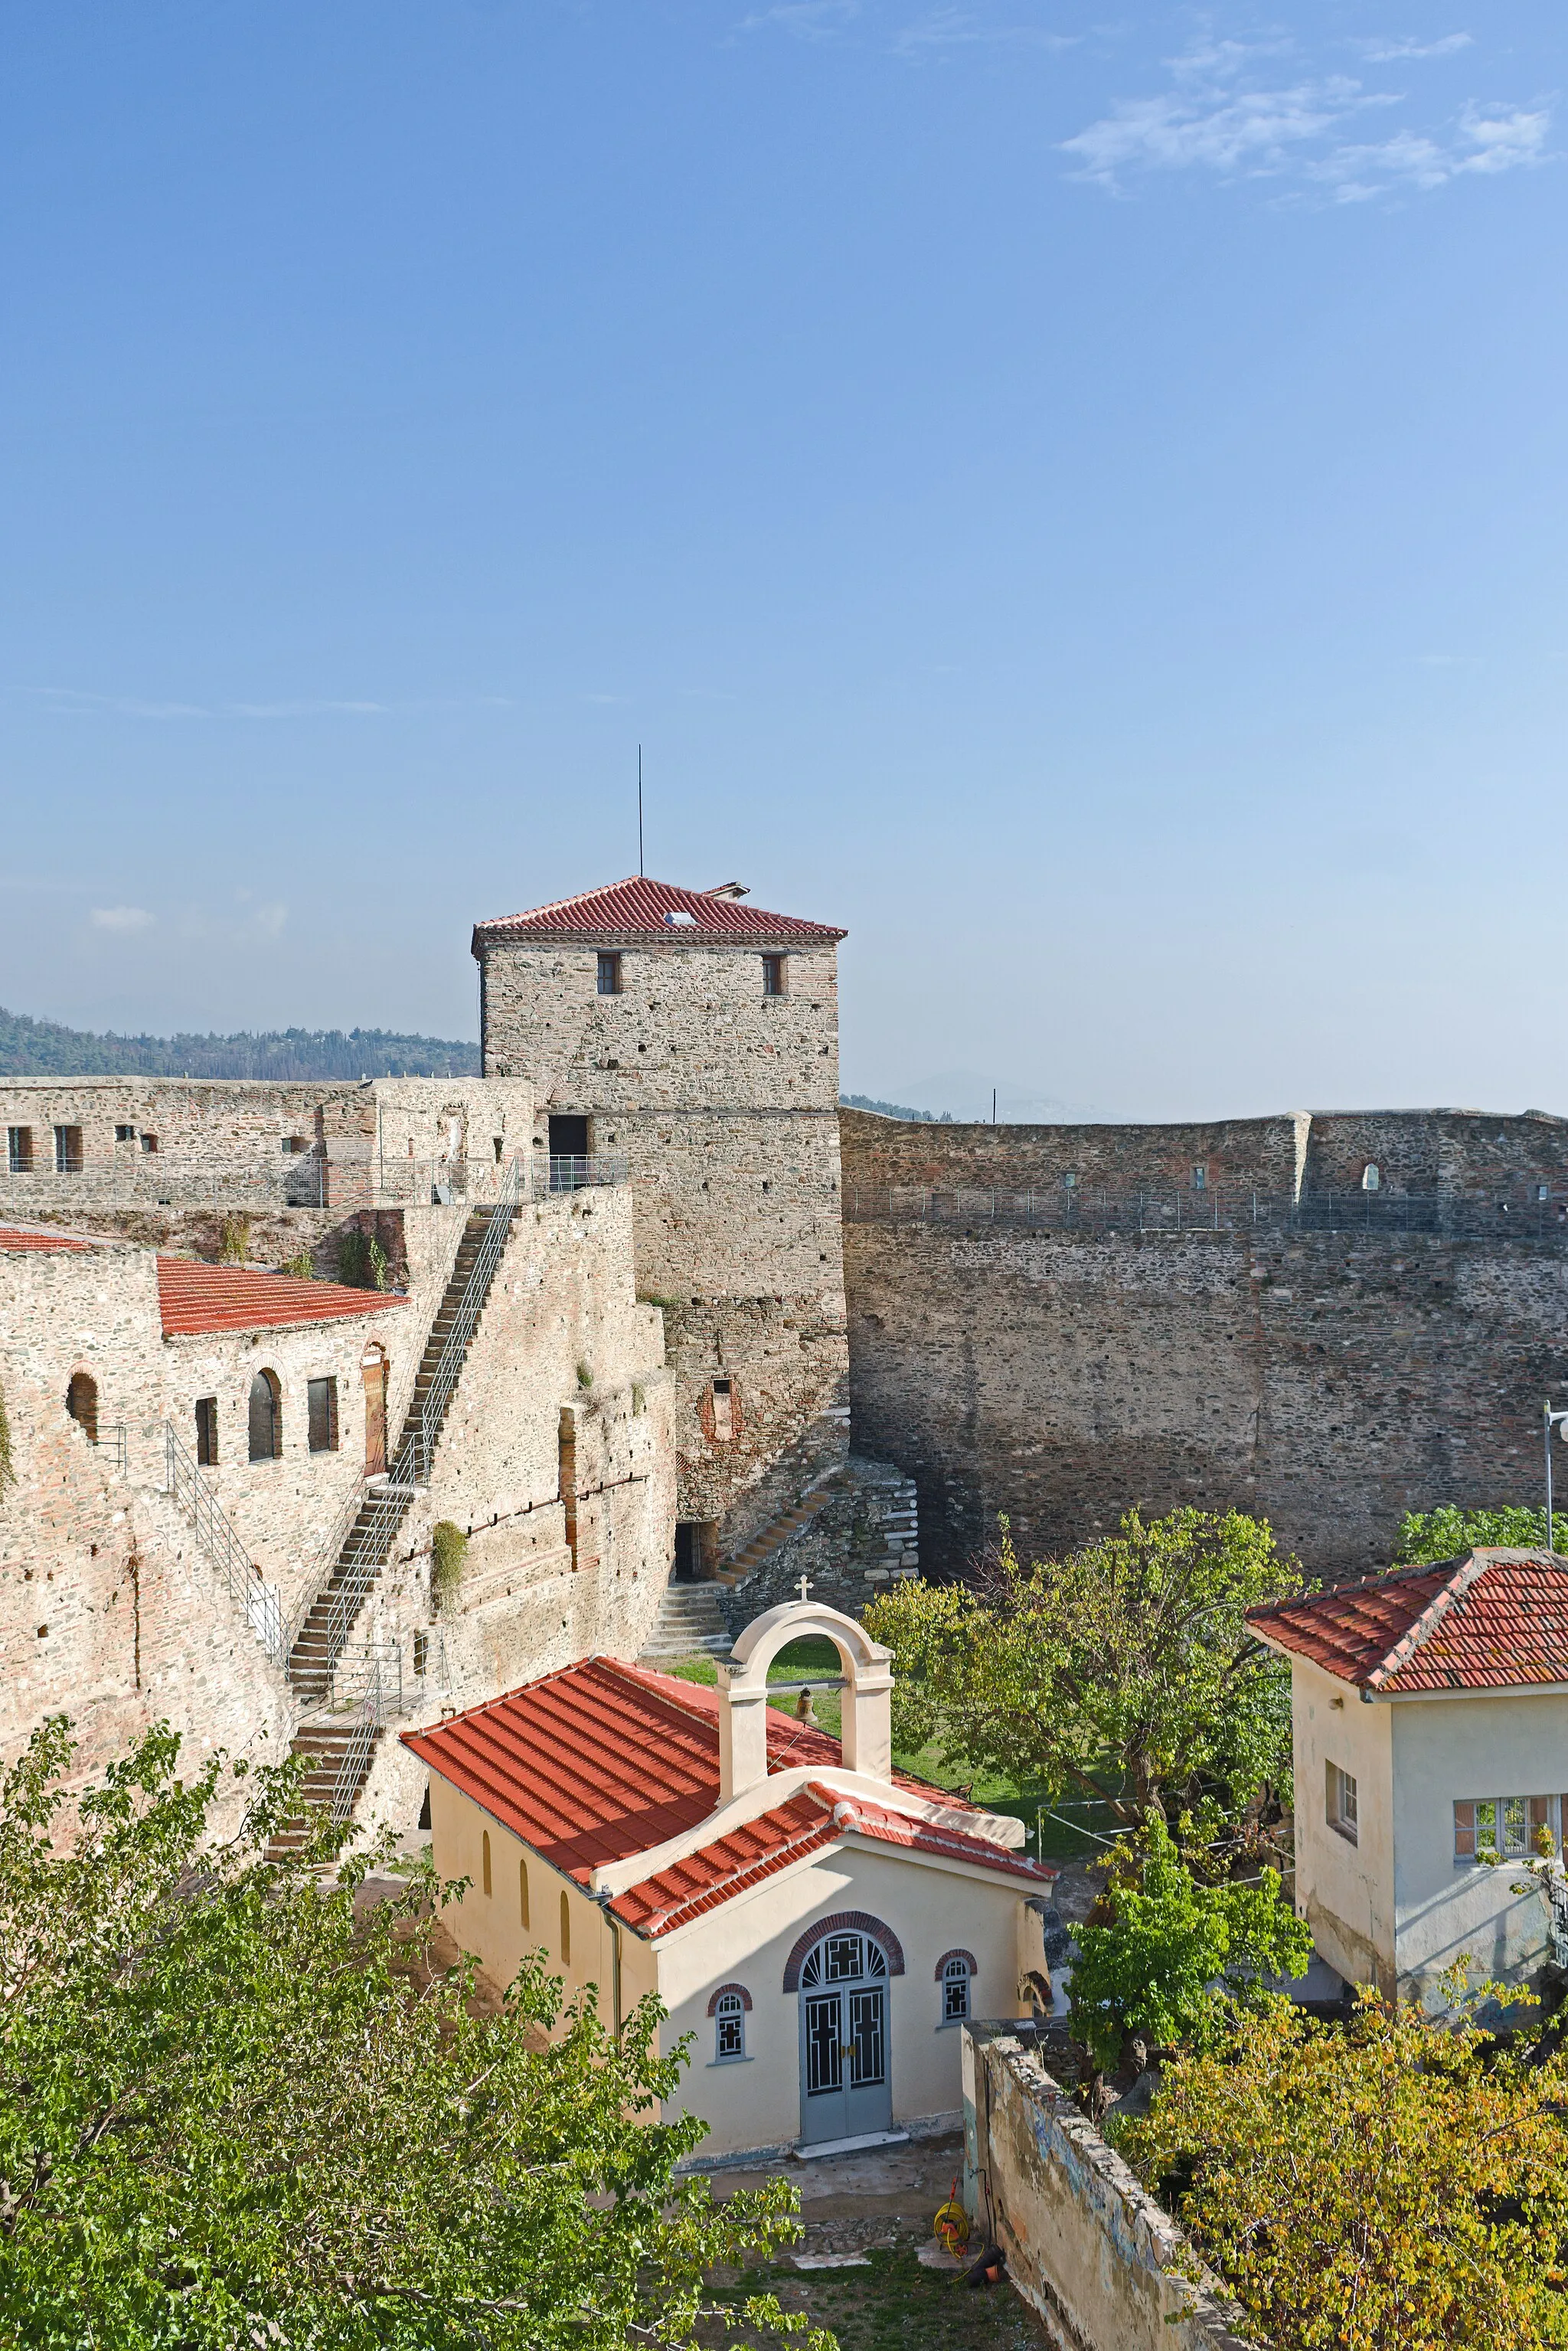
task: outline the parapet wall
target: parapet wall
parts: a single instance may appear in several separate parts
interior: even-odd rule
[[[1534,1498],[1541,1483],[1540,1399],[1568,1384],[1568,1226],[1526,1239],[1517,1208],[1546,1186],[1545,1215],[1568,1193],[1568,1123],[1456,1113],[1238,1123],[1208,1128],[939,1128],[843,1113],[852,1403],[855,1448],[897,1462],[919,1484],[923,1566],[959,1573],[1008,1513],[1021,1550],[1048,1556],[1113,1526],[1125,1508],[1239,1507],[1262,1514],[1312,1573],[1354,1575],[1386,1563],[1402,1513],[1446,1499],[1471,1505]],[[1280,1221],[1173,1230],[1038,1228],[988,1217],[977,1196],[968,1219],[855,1214],[855,1190],[927,1183],[956,1194],[1050,1188],[1094,1167],[1130,1189],[1166,1186],[1197,1165],[1277,1196],[1287,1165],[1326,1193],[1356,1185],[1375,1152],[1383,1200],[1402,1183],[1491,1206],[1496,1232],[1473,1220],[1467,1238],[1437,1231],[1311,1229]]]

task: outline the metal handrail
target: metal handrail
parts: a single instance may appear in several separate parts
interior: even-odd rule
[[[316,1551],[305,1578],[302,1593],[288,1618],[287,1627],[287,1654],[291,1654],[316,1600],[332,1574],[364,1500],[370,1483],[367,1474],[361,1471]]]
[[[846,1186],[843,1215],[850,1223],[905,1222],[941,1225],[1013,1225],[1039,1230],[1112,1234],[1182,1235],[1244,1228],[1399,1236],[1568,1242],[1568,1196],[1555,1190],[1544,1197],[1504,1197],[1502,1186],[1486,1195],[1374,1191],[1281,1193],[1228,1185],[1117,1192],[1061,1181],[1026,1191],[1005,1186],[942,1189],[912,1185]]]
[[[209,1484],[188,1452],[172,1423],[164,1421],[165,1455],[165,1489],[193,1515],[199,1547],[245,1612],[257,1640],[276,1665],[286,1667],[287,1656],[277,1591],[267,1585]]]
[[[435,1369],[429,1390],[415,1417],[411,1412],[392,1472],[394,1482],[428,1483],[432,1458],[449,1399],[459,1375],[470,1342],[487,1297],[491,1280],[509,1237],[512,1218],[522,1195],[523,1162],[514,1155],[498,1199],[489,1215],[485,1234]]]
[[[564,1155],[552,1154],[548,1159],[548,1186],[551,1193],[603,1186],[624,1184],[629,1179],[629,1160],[622,1155]]]
[[[329,1813],[334,1822],[343,1822],[350,1817],[361,1780],[365,1775],[377,1737],[386,1719],[380,1658],[373,1656],[369,1664],[363,1693],[360,1701],[364,1710],[346,1748],[334,1782]]]

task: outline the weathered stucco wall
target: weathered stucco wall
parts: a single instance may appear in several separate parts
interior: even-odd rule
[[[976,1214],[969,1223],[853,1216],[855,1180],[899,1165],[1023,1188],[1042,1129],[919,1129],[845,1113],[846,1261],[854,1443],[917,1478],[924,1566],[957,1573],[1009,1512],[1022,1547],[1047,1555],[1113,1526],[1131,1502],[1159,1512],[1183,1502],[1259,1510],[1313,1572],[1356,1574],[1386,1563],[1402,1513],[1446,1499],[1475,1504],[1533,1498],[1540,1483],[1540,1397],[1568,1380],[1568,1252],[1561,1241],[1290,1229],[1279,1225],[1176,1232],[1039,1230]],[[1563,1153],[1560,1122],[1510,1121],[1516,1167]],[[1371,1137],[1391,1160],[1399,1132],[1386,1122]],[[1280,1162],[1297,1139],[1283,1133],[1259,1142]],[[1181,1158],[1199,1148],[1191,1130],[1180,1132]]]
[[[1198,2262],[1184,2231],[1148,2195],[1039,2062],[1028,2029],[1004,2022],[977,2024],[964,2030],[965,2195],[971,2216],[1002,2245],[1011,2283],[1041,2317],[1051,2341],[1062,2351],[1259,2351],[1262,2338],[1248,2332],[1245,2314]]]

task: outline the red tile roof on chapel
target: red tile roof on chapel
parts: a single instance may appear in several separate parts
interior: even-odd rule
[[[684,939],[738,945],[766,940],[802,946],[832,944],[847,935],[841,929],[763,910],[745,901],[633,876],[611,885],[516,914],[482,922],[475,926],[472,949],[477,955],[483,944],[511,939],[580,942],[607,937],[635,941]]]
[[[1497,1689],[1568,1682],[1568,1561],[1543,1552],[1488,1548],[1457,1560],[1408,1569],[1249,1613],[1248,1622],[1260,1637],[1358,1687],[1393,1695],[1458,1688]]]
[[[718,1692],[607,1658],[591,1658],[420,1733],[403,1733],[403,1743],[558,1869],[586,1885],[593,1868],[650,1850],[703,1822],[718,1803]],[[654,1938],[852,1832],[967,1862],[1035,1883],[1049,1882],[1053,1873],[986,1840],[810,1782],[793,1796],[620,1894],[611,1907],[633,1929]],[[769,1708],[767,1741],[770,1771],[841,1766],[838,1740]],[[894,1783],[959,1812],[975,1810],[949,1793],[897,1774]]]
[[[265,1271],[202,1263],[160,1254],[157,1262],[162,1323],[164,1337],[308,1323],[374,1314],[409,1302],[402,1294],[375,1292]]]

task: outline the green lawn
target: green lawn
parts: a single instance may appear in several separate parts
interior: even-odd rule
[[[983,2290],[968,2290],[956,2273],[925,2270],[909,2249],[872,2251],[867,2267],[800,2273],[788,2263],[751,2273],[716,2291],[715,2300],[737,2303],[749,2294],[771,2290],[787,2313],[804,2314],[833,2334],[843,2351],[1040,2351],[1048,2338],[1024,2304],[1006,2283]],[[716,2331],[704,2339],[714,2344],[735,2340]],[[749,2330],[741,2330],[740,2341],[751,2340]]]

